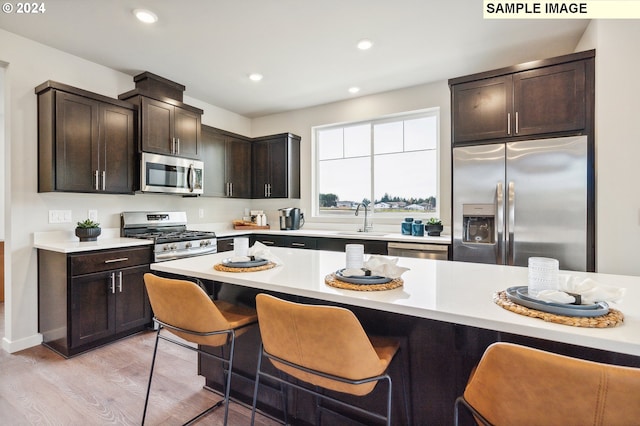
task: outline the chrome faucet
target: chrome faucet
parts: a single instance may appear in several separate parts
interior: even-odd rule
[[[362,206],[364,210],[364,221],[363,228],[358,231],[363,232],[368,232],[373,229],[373,225],[368,223],[368,205],[364,203],[359,203],[357,206],[355,213],[355,216],[358,216],[361,205]]]

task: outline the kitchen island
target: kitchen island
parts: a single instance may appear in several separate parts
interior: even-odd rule
[[[551,323],[507,311],[493,302],[493,294],[509,287],[527,284],[527,268],[407,258],[400,258],[398,264],[411,269],[403,274],[404,285],[397,289],[373,292],[343,290],[325,285],[325,276],[344,267],[345,253],[282,248],[271,248],[272,253],[282,260],[282,265],[260,272],[234,273],[216,271],[213,266],[229,256],[229,252],[153,264],[151,270],[225,283],[220,292],[220,297],[251,303],[251,295],[263,291],[305,302],[338,304],[352,309],[371,333],[406,336],[405,356],[410,363],[412,413],[415,424],[445,424],[451,422],[453,401],[463,390],[469,373],[488,345],[495,341],[510,341],[592,360],[640,367],[640,277],[635,277],[577,272],[563,272],[580,277],[590,277],[599,283],[626,288],[627,292],[622,303],[610,305],[625,314],[624,324],[615,328],[591,329]],[[250,376],[257,357],[257,344],[243,346],[245,352],[238,364],[241,369],[243,361],[254,364],[245,367],[246,376]],[[249,384],[242,390],[242,381],[234,381],[234,390],[239,389],[238,399],[247,400],[246,394],[251,395]],[[215,388],[216,380],[204,365],[200,373],[206,376],[208,385]],[[303,418],[305,401],[294,402],[293,412]],[[264,397],[263,405],[278,406],[278,394]],[[394,400],[394,413],[400,413],[399,402]]]

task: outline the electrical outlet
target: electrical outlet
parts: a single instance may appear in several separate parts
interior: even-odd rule
[[[98,222],[98,211],[96,210],[88,210],[87,215],[88,219],[95,222]]]
[[[72,210],[49,210],[49,223],[71,223],[72,219]]]
[[[199,218],[204,218],[205,213],[203,208],[199,208],[198,212],[199,216]]]

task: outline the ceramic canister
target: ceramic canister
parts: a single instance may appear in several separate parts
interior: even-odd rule
[[[401,231],[402,235],[412,235],[412,228],[413,218],[405,218],[403,222],[401,224]]]
[[[412,228],[412,235],[415,236],[424,236],[424,224],[422,224],[422,220],[418,220],[413,221]]]

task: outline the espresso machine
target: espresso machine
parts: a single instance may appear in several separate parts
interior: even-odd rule
[[[280,230],[297,230],[301,228],[304,224],[304,216],[299,208],[279,208],[280,214]]]

